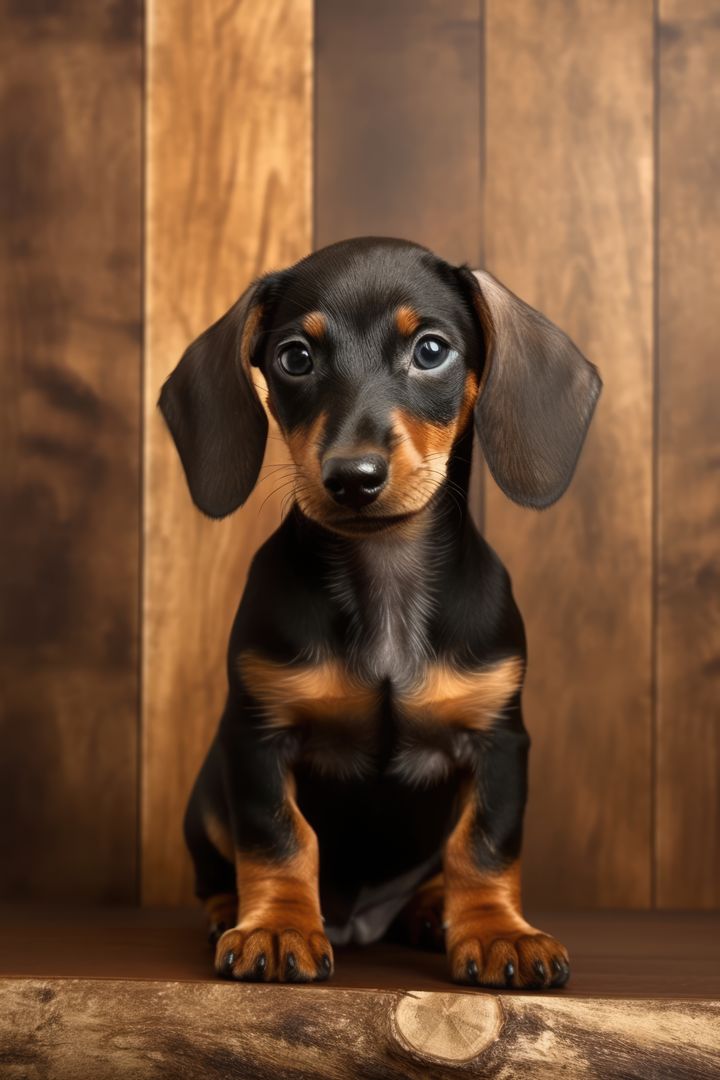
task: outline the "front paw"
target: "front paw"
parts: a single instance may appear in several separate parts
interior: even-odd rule
[[[542,989],[565,986],[570,976],[569,956],[565,947],[549,935],[530,929],[524,932],[495,930],[491,935],[483,933],[482,926],[462,933],[449,950],[450,965],[453,979],[461,983],[497,988]]]
[[[236,927],[223,933],[216,945],[215,968],[220,977],[248,981],[308,982],[326,980],[333,972],[333,955],[331,946],[321,929],[302,930],[290,927],[279,929],[263,926],[244,929]]]

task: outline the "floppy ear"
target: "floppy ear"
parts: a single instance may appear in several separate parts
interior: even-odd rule
[[[229,311],[190,345],[163,386],[158,403],[178,450],[193,500],[198,508],[210,517],[221,518],[231,513],[245,502],[255,485],[262,464],[268,428],[267,418],[252,382],[250,364],[253,338],[259,326],[262,311],[256,302],[257,286],[251,286]]]
[[[472,279],[473,297],[485,337],[485,367],[475,411],[475,422],[482,450],[495,481],[511,499],[522,505],[541,509],[552,504],[564,493],[572,477],[602,385],[598,371],[559,328],[508,290],[488,272],[465,272]]]

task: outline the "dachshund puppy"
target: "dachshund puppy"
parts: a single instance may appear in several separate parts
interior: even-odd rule
[[[520,856],[529,740],[520,714],[526,640],[507,572],[471,522],[467,506],[473,427],[494,479],[511,499],[527,507],[546,508],[561,496],[570,481],[602,383],[595,369],[560,330],[486,273],[453,267],[415,243],[365,237],[332,245],[252,285],[223,317],[191,344],[162,389],[160,406],[180,455],[194,503],[208,516],[222,519],[244,503],[259,478],[268,430],[268,417],[256,389],[258,368],[267,384],[266,406],[285,440],[293,464],[294,504],[280,526],[255,556],[229,641],[226,707],[190,799],[184,830],[216,942],[215,970],[233,979],[296,982],[326,979],[333,970],[332,943],[370,942],[403,924],[412,940],[446,947],[453,979],[466,984],[523,988],[562,986],[570,976],[567,949],[523,918],[520,891]]]

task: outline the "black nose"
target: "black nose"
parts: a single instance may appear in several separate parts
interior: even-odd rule
[[[356,509],[362,508],[375,500],[387,481],[388,469],[386,460],[378,454],[371,454],[354,458],[342,457],[332,457],[323,462],[322,473],[323,483],[334,500],[341,505]]]

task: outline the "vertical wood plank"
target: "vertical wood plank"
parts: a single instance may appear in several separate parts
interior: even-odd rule
[[[279,522],[282,491],[263,502],[274,483],[272,477],[262,481],[249,503],[231,519],[219,523],[206,520],[191,504],[177,455],[155,407],[159,388],[189,342],[227,308],[255,275],[300,259],[311,247],[312,0],[256,0],[234,5],[217,0],[164,2],[148,3],[146,340],[145,543],[143,699],[142,896],[149,905],[187,901],[191,894],[191,870],[181,836],[182,815],[192,782],[218,720],[226,688],[225,655],[231,622],[253,552]]]
[[[316,0],[315,248],[352,236],[384,235],[401,237],[424,244],[451,262],[482,266],[483,87],[483,0],[370,0],[360,5],[327,0]],[[482,518],[483,474],[474,461],[470,506],[478,523]]]
[[[366,0],[361,4],[316,0],[316,84],[317,88],[315,246],[365,234],[398,236],[426,245],[448,260],[479,265],[481,250],[481,89],[482,29],[480,0]]]
[[[717,301],[720,293],[720,4],[714,0],[661,0],[659,46],[659,444],[658,601],[657,904],[662,907],[713,907],[720,904],[720,493],[720,375]]]
[[[139,488],[142,30],[140,4],[98,0],[28,5],[0,2],[0,137],[2,144],[0,259],[0,321],[3,328],[0,367],[0,553],[0,717],[2,748],[0,795],[0,893],[3,898],[127,902],[136,898]]]
[[[489,0],[486,11],[487,101],[486,268],[564,328],[600,368],[606,386],[575,480],[560,504],[540,515],[512,506],[489,480],[486,492],[487,536],[510,570],[528,631],[530,668],[524,709],[533,744],[524,861],[528,899],[539,906],[647,906],[651,895],[651,721],[653,114],[653,12],[651,0],[519,0],[511,5]]]

